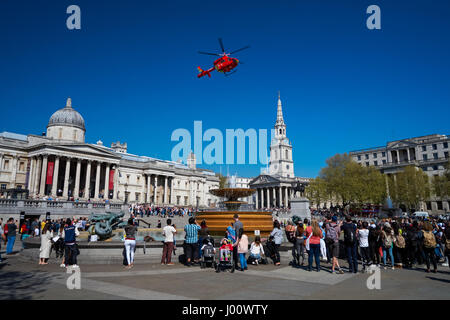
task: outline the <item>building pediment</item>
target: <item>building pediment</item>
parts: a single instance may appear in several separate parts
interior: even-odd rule
[[[80,155],[84,155],[105,158],[120,160],[121,157],[115,153],[108,150],[104,148],[93,145],[87,144],[54,144],[50,145],[42,145],[39,151],[44,150],[49,153],[55,153],[63,156],[66,152],[69,156],[71,154]]]
[[[392,142],[388,143],[387,147],[390,148],[394,149],[401,148],[416,147],[417,144],[413,142],[407,141],[395,141],[397,142]]]
[[[267,175],[261,175],[253,179],[249,182],[249,185],[266,184],[275,183],[279,183],[282,181],[273,176]]]

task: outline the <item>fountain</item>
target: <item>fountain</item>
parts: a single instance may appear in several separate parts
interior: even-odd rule
[[[255,189],[239,188],[221,188],[208,191],[212,194],[226,199],[223,203],[227,209],[224,211],[208,211],[198,212],[196,216],[198,221],[205,220],[209,231],[212,236],[223,236],[231,222],[234,222],[233,216],[237,213],[244,226],[244,230],[247,235],[253,235],[255,230],[259,230],[261,236],[267,236],[273,230],[273,221],[271,212],[259,211],[241,211],[239,210],[242,204],[246,204],[245,200],[240,202],[239,198],[247,197],[251,195],[256,191]]]

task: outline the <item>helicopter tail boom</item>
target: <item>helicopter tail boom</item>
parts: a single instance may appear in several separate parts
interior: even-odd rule
[[[213,68],[206,70],[204,70],[200,67],[198,67],[199,75],[198,73],[198,78],[200,78],[206,75],[208,75],[208,77],[211,77],[211,74],[209,73],[215,69]]]

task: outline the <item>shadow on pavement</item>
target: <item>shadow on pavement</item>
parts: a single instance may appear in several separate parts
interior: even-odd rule
[[[2,272],[0,275],[0,300],[24,300],[36,298],[36,294],[43,293],[48,290],[48,287],[51,286],[51,275],[41,272],[21,272],[12,271],[8,272]]]
[[[450,284],[450,280],[446,279],[437,278],[433,277],[426,277],[431,280],[439,281]]]

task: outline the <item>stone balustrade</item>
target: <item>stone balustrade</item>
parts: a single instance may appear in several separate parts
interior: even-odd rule
[[[23,211],[28,215],[40,215],[49,212],[53,215],[60,216],[87,216],[92,213],[113,212],[128,212],[128,205],[121,203],[88,202],[59,201],[35,200],[0,199],[0,215],[17,215]]]

